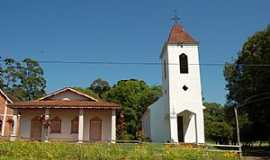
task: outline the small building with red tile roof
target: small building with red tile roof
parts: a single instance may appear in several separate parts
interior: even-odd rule
[[[95,142],[100,141],[115,142],[116,138],[116,110],[120,108],[120,105],[100,100],[69,87],[67,87],[56,91],[36,100],[20,102],[15,102],[7,106],[14,109],[14,113],[17,117],[13,130],[17,130],[16,135],[13,135],[14,138],[47,141],[74,141],[81,142],[88,141]]]

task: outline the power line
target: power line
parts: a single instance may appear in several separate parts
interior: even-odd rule
[[[112,61],[74,61],[56,60],[39,60],[38,63],[45,64],[82,64],[99,65],[163,65],[163,63],[157,62],[130,62]],[[223,66],[230,63],[203,63],[197,64],[191,63],[187,65],[195,66],[199,65],[200,66]],[[256,67],[270,67],[270,64],[237,64],[241,66]],[[179,65],[179,63],[165,63],[168,65]],[[0,60],[2,62],[4,62],[4,60]]]

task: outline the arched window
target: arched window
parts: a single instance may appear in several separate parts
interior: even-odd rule
[[[180,73],[188,73],[188,59],[187,55],[183,53],[183,55],[182,53],[179,57],[180,65]]]
[[[57,117],[55,117],[51,120],[50,129],[50,133],[61,133],[61,119],[60,118],[56,116]]]
[[[78,126],[79,128],[78,121],[78,117],[75,117],[75,118],[71,120],[71,133],[78,133]]]

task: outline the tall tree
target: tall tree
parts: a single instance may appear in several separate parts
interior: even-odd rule
[[[21,86],[20,86],[25,92],[25,93],[24,97],[20,97],[28,100],[32,100],[40,97],[44,95],[45,95],[46,81],[44,77],[43,78],[44,73],[43,70],[37,61],[27,58],[22,61],[21,65],[18,66],[19,70],[18,69],[18,74],[21,81]]]
[[[204,111],[205,127],[205,131],[206,139],[215,141],[217,143],[228,143],[232,138],[233,133],[232,126],[228,123],[227,122],[225,116],[225,109],[222,105],[215,103],[204,103],[204,106],[206,106],[206,108]]]
[[[3,63],[2,58],[0,55],[0,88],[4,88],[4,82],[3,73],[4,75],[3,70],[3,66],[2,61]]]
[[[38,98],[44,95],[45,94],[46,80],[45,81],[43,70],[37,61],[27,58],[22,61],[18,62],[11,58],[5,58],[4,61],[3,65],[1,65],[1,69],[2,71],[0,75],[2,80],[3,80],[3,87],[6,91],[10,93],[16,97],[21,100],[30,100]]]
[[[144,112],[148,106],[158,99],[161,95],[161,88],[157,86],[152,87],[148,85],[143,81],[131,79],[132,80],[124,80],[118,81],[118,83],[111,88],[112,89],[107,92],[106,91],[105,97],[107,100],[115,102],[120,103],[122,108],[121,108],[125,122],[125,129],[126,127],[125,133],[127,133],[129,138],[132,139],[137,139],[138,137],[138,133],[140,129],[141,125],[141,118]],[[124,133],[119,133],[121,134],[117,136],[121,138],[122,138]],[[118,125],[124,125],[119,123],[118,123]],[[117,118],[118,116],[119,118],[119,112],[118,114]],[[121,118],[120,121],[122,120]]]
[[[8,89],[8,90],[12,90],[10,89],[17,86],[19,82],[18,71],[18,61],[17,63],[14,59],[10,58],[6,58],[5,60],[4,58],[4,64],[5,68],[3,70],[2,78],[4,82],[4,87]]]
[[[99,79],[94,80],[90,86],[89,88],[101,98],[103,93],[104,93],[109,90],[110,90],[110,86],[108,82],[104,80],[101,79],[101,78],[97,78]]]
[[[245,104],[250,97],[254,97],[251,101],[241,108],[240,109],[240,114],[245,115],[250,123],[248,128],[252,128],[252,130],[243,130],[250,133],[241,132],[244,134],[241,136],[248,135],[250,140],[266,140],[270,138],[270,123],[269,125],[270,117],[270,103],[269,99],[270,93],[270,32],[270,25],[264,30],[256,33],[245,42],[237,58],[233,62],[232,64],[226,64],[224,74],[227,83],[226,87],[229,91],[227,97],[228,103],[226,104],[230,107],[237,105],[241,105]]]

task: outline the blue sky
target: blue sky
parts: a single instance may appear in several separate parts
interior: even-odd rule
[[[21,59],[28,57],[38,60],[96,61],[159,62],[159,56],[162,45],[167,38],[172,23],[170,19],[176,8],[185,30],[200,42],[200,57],[201,63],[223,63],[231,61],[237,54],[245,40],[255,32],[263,29],[270,23],[269,0],[256,1],[252,0],[210,0],[206,1],[190,0],[186,1],[180,0],[119,0],[109,1],[101,0],[97,1],[91,0],[11,0],[6,1],[2,0],[0,4],[0,56]],[[99,77],[107,80],[112,84],[119,80],[132,78],[142,79],[151,84],[161,84],[161,66],[119,65],[91,65],[57,64],[42,64],[47,82],[47,91],[52,91],[67,86],[77,86],[86,87],[95,79]],[[226,96],[225,83],[223,75],[223,66],[201,66],[201,73],[204,97],[207,101],[224,103]]]

